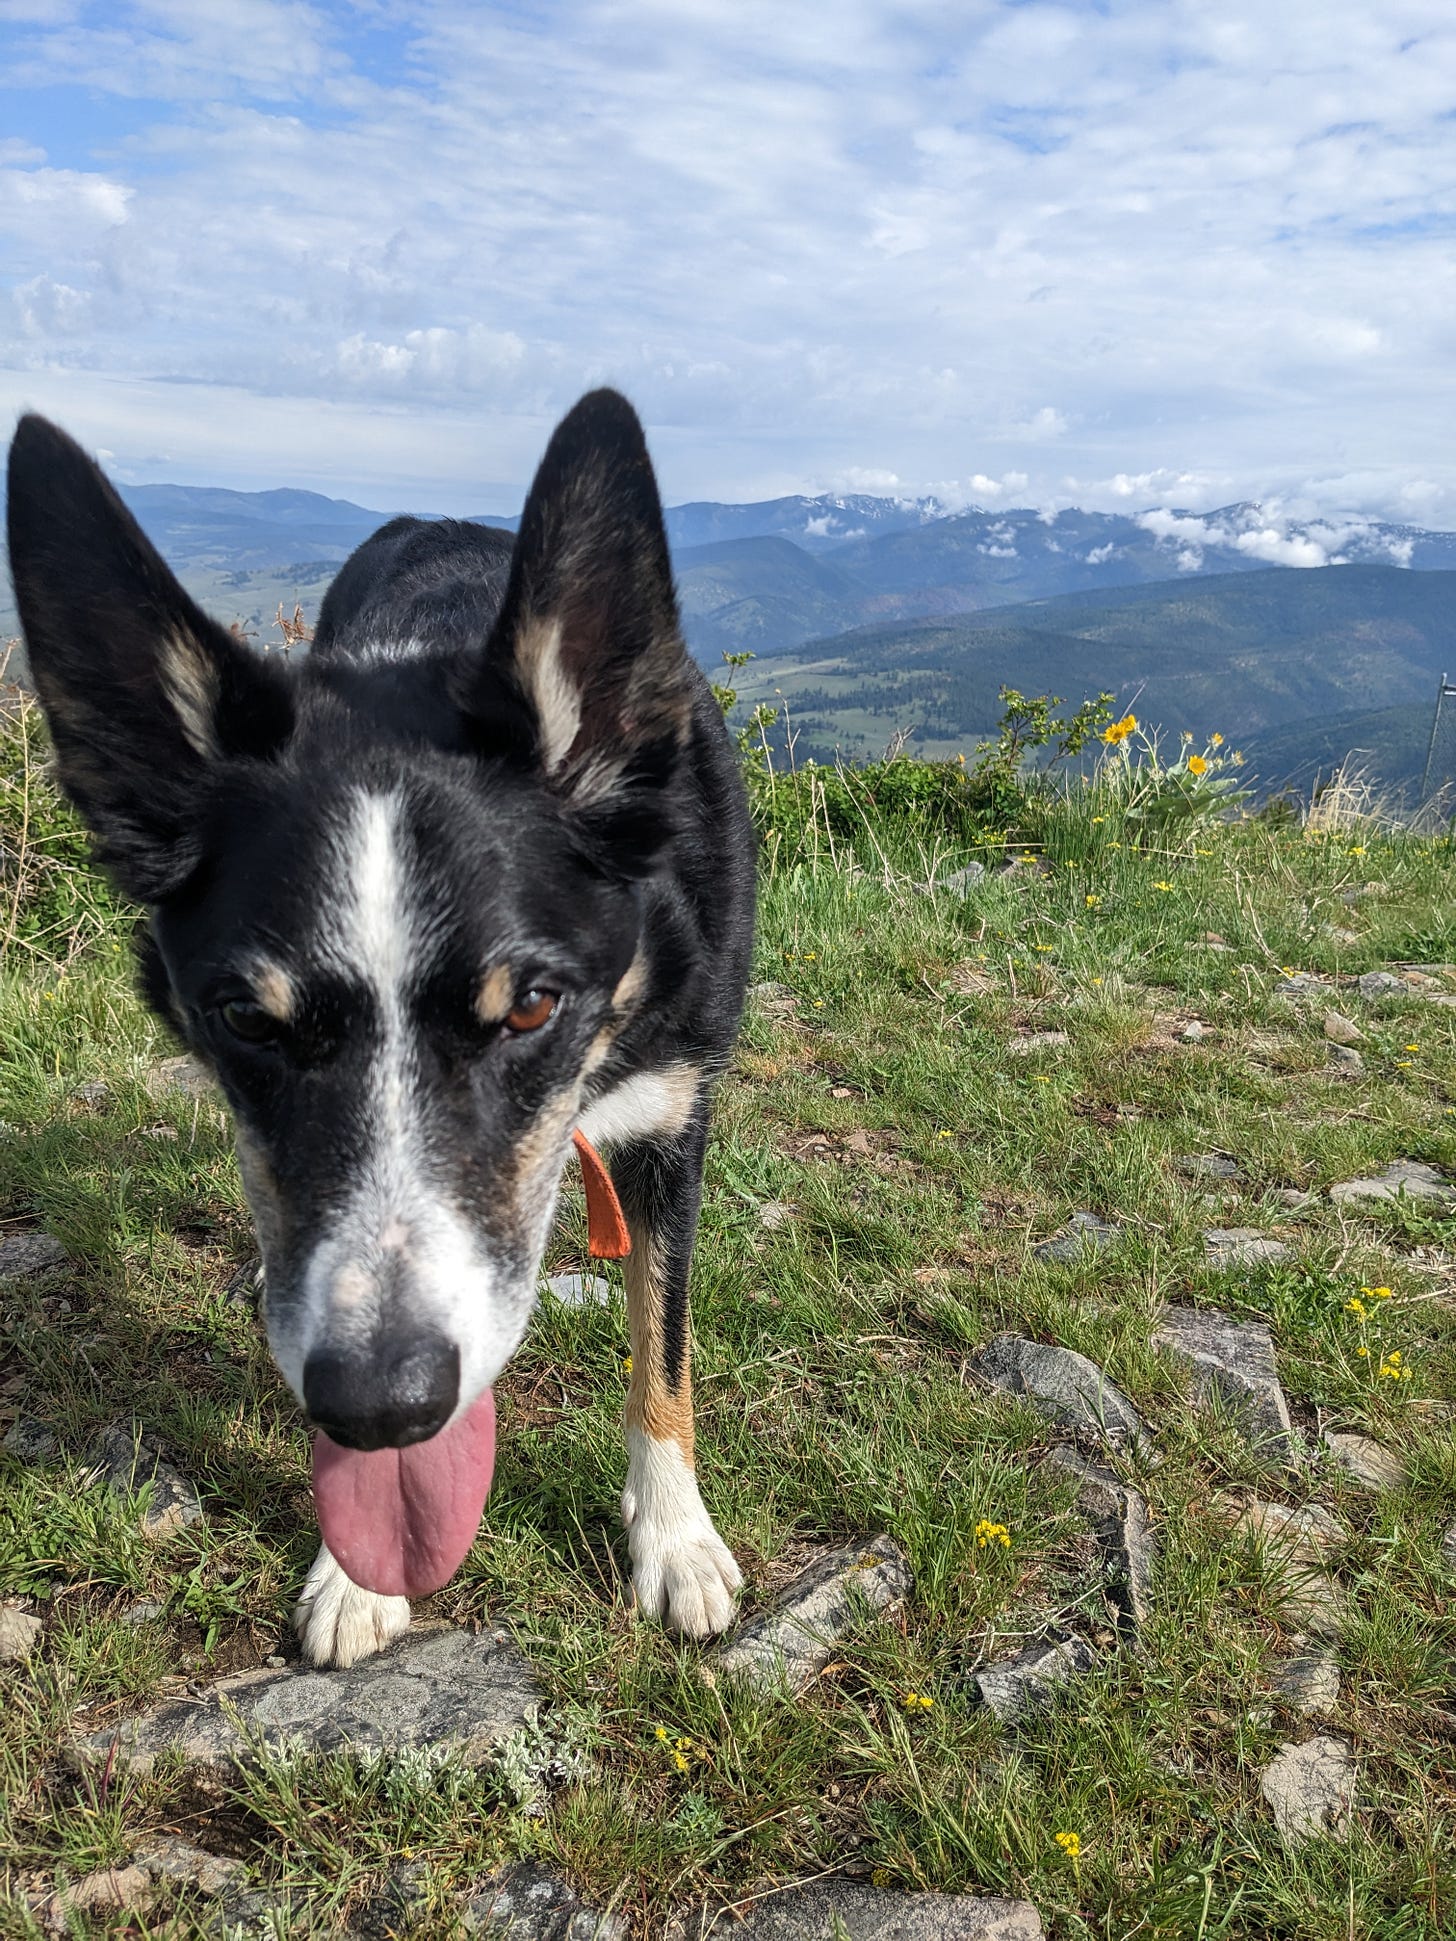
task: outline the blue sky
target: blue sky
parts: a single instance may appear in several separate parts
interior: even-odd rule
[[[952,503],[1208,508],[1253,497],[1295,514],[1353,512],[1456,528],[1456,11],[1447,0],[1070,0],[836,0],[834,7],[783,0],[333,0],[0,0],[0,416],[33,404],[103,451],[122,478],[311,486],[373,503],[476,511],[514,508],[552,422],[588,384],[618,382],[643,410],[669,500],[831,489],[938,493]]]

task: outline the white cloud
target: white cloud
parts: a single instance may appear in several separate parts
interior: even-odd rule
[[[1456,525],[1450,223],[1456,128],[1448,114],[1456,15],[1433,0],[1259,0],[1120,0],[1096,13],[1071,4],[842,0],[832,25],[766,0],[399,1],[337,8],[286,0],[1,0],[9,85],[47,90],[0,142],[0,406],[20,403],[44,365],[76,380],[69,395],[109,414],[96,430],[129,461],[164,444],[144,423],[162,397],[204,413],[218,477],[259,462],[256,427],[283,404],[321,469],[376,444],[470,510],[485,478],[524,483],[530,439],[588,383],[615,380],[639,399],[677,496],[766,496],[832,478],[908,498],[933,489],[949,503],[1198,510],[1306,496],[1321,517],[1346,511]],[[57,83],[102,98],[105,152],[49,110]]]

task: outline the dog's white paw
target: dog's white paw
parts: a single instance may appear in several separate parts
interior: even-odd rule
[[[622,1499],[622,1517],[627,1529],[637,1607],[649,1615],[662,1618],[669,1628],[701,1639],[717,1634],[732,1622],[742,1574],[703,1506],[694,1475],[675,1442],[650,1437],[640,1430],[628,1431],[629,1471]]]
[[[383,1648],[409,1628],[412,1613],[407,1599],[371,1592],[350,1580],[324,1544],[308,1574],[293,1614],[294,1629],[301,1640],[305,1658],[315,1666],[345,1668]]]

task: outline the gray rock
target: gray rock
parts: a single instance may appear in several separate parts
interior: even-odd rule
[[[1205,1249],[1208,1264],[1221,1270],[1285,1260],[1291,1257],[1291,1250],[1287,1244],[1248,1228],[1222,1229],[1213,1228],[1204,1233]]]
[[[21,1663],[29,1657],[38,1641],[42,1627],[40,1618],[9,1606],[0,1608],[0,1663]]]
[[[1425,1002],[1444,1009],[1456,1010],[1456,993],[1431,991],[1420,993]]]
[[[73,1089],[71,1096],[74,1101],[92,1110],[99,1110],[109,1103],[111,1096],[111,1089],[107,1081],[98,1078],[84,1082]]]
[[[1179,1035],[1184,1042],[1199,1042],[1208,1035],[1208,1027],[1199,1021],[1193,1020],[1184,1025]]]
[[[1089,1211],[1076,1211],[1070,1217],[1068,1224],[1055,1235],[1036,1245],[1034,1252],[1040,1258],[1056,1262],[1076,1262],[1088,1254],[1099,1254],[1115,1246],[1121,1236],[1121,1228],[1114,1223],[1105,1222]]]
[[[1294,973],[1281,979],[1274,987],[1274,996],[1286,999],[1300,999],[1326,994],[1327,986],[1324,978],[1308,973]]]
[[[148,1537],[159,1538],[204,1520],[205,1513],[194,1485],[160,1454],[153,1443],[132,1423],[117,1422],[103,1430],[90,1459],[99,1479],[119,1495],[147,1492],[141,1527]]]
[[[156,1883],[190,1886],[209,1898],[236,1891],[245,1884],[248,1871],[244,1863],[236,1859],[214,1855],[175,1836],[162,1834],[149,1837],[146,1845],[134,1854],[132,1864],[141,1869]]]
[[[781,1201],[769,1201],[759,1204],[757,1211],[760,1224],[765,1231],[771,1232],[778,1231],[792,1223],[797,1210],[792,1203]]]
[[[1325,1038],[1335,1045],[1347,1047],[1356,1045],[1362,1041],[1364,1035],[1354,1022],[1336,1011],[1330,1010],[1325,1013],[1323,1028]]]
[[[1281,1188],[1276,1190],[1273,1196],[1279,1204],[1291,1210],[1301,1210],[1314,1203],[1315,1196],[1308,1191],[1292,1188]]]
[[[1409,995],[1409,989],[1402,978],[1387,971],[1373,971],[1361,975],[1357,981],[1357,987],[1362,997],[1368,1000],[1374,1000],[1391,995]]]
[[[554,1297],[562,1305],[574,1308],[607,1306],[611,1301],[612,1290],[610,1282],[600,1276],[571,1273],[549,1277],[546,1284]]]
[[[1297,1629],[1328,1640],[1339,1637],[1349,1617],[1348,1599],[1323,1568],[1328,1556],[1341,1545],[1344,1534],[1335,1516],[1321,1504],[1308,1504],[1299,1509],[1255,1499],[1246,1504],[1234,1525],[1234,1532],[1258,1544],[1278,1578],[1285,1620]]]
[[[1094,1362],[1074,1351],[1005,1333],[996,1336],[971,1361],[977,1373],[993,1386],[1028,1400],[1040,1413],[1075,1430],[1098,1435],[1115,1442],[1123,1439],[1150,1440],[1146,1426],[1126,1397]]]
[[[1312,1837],[1328,1834],[1343,1836],[1349,1829],[1355,1789],[1355,1768],[1347,1743],[1332,1736],[1318,1736],[1300,1745],[1286,1745],[1261,1778],[1261,1792],[1271,1808],[1278,1833],[1287,1846],[1295,1846]]]
[[[0,1280],[38,1275],[65,1265],[69,1258],[63,1244],[51,1235],[39,1232],[19,1232],[0,1238]]]
[[[290,1742],[316,1752],[371,1749],[389,1753],[426,1749],[448,1751],[473,1766],[485,1762],[493,1746],[532,1715],[541,1696],[524,1656],[503,1628],[477,1635],[446,1625],[419,1626],[385,1651],[342,1671],[316,1671],[303,1667],[247,1673],[222,1680],[201,1698],[172,1700],[76,1743],[67,1754],[77,1764],[105,1763],[115,1746],[118,1760],[145,1776],[158,1756],[175,1750],[192,1769],[225,1777],[246,1760],[249,1733],[276,1748]]]
[[[564,1880],[538,1864],[524,1861],[508,1868],[482,1886],[461,1911],[460,1926],[466,1935],[482,1935],[512,1941],[628,1941],[629,1923],[617,1914],[590,1909]]]
[[[154,1096],[161,1097],[168,1093],[180,1093],[193,1098],[216,1096],[216,1085],[212,1075],[194,1058],[186,1054],[163,1059],[147,1074],[146,1083],[148,1089]]]
[[[1179,1154],[1174,1156],[1174,1166],[1179,1173],[1190,1178],[1234,1181],[1240,1178],[1240,1170],[1236,1161],[1229,1155],[1216,1152]]]
[[[989,1665],[972,1675],[974,1684],[984,1702],[1005,1725],[1048,1705],[1057,1687],[1075,1675],[1089,1671],[1095,1662],[1090,1646],[1076,1636],[1062,1640],[1041,1643],[1013,1657]]]
[[[1152,1616],[1152,1579],[1156,1548],[1145,1497],[1108,1468],[1065,1444],[1050,1451],[1047,1461],[1070,1477],[1077,1485],[1077,1506],[1093,1527],[1106,1554],[1109,1577],[1117,1600],[1136,1631]]]
[[[44,1466],[56,1461],[60,1454],[59,1441],[53,1430],[45,1423],[34,1418],[16,1418],[4,1437],[3,1448],[18,1461],[29,1466]]]
[[[787,1941],[1043,1941],[1045,1932],[1040,1915],[1031,1903],[988,1897],[881,1889],[864,1882],[837,1879],[781,1889],[771,1888],[742,1908],[721,1909],[713,1921],[697,1912],[677,1920],[668,1932],[670,1941]]]
[[[1167,1352],[1191,1371],[1195,1399],[1206,1405],[1216,1403],[1228,1410],[1249,1446],[1266,1459],[1297,1467],[1298,1453],[1287,1404],[1277,1373],[1271,1333],[1263,1323],[1239,1322],[1219,1309],[1168,1308],[1151,1337],[1151,1346]]]
[[[1040,1051],[1068,1046],[1070,1042],[1069,1033],[1059,1030],[1026,1033],[1008,1042],[1007,1049],[1010,1054],[1018,1056],[1028,1056]]]
[[[1453,1522],[1445,1532],[1442,1538],[1440,1547],[1442,1558],[1452,1569],[1456,1571],[1456,1522]]]
[[[40,1924],[48,1931],[58,1935],[75,1934],[77,1917],[88,1914],[106,1923],[103,1932],[118,1933],[125,1931],[124,1914],[145,1914],[157,1897],[157,1890],[149,1875],[137,1865],[100,1869],[53,1894],[39,1909]]]
[[[820,1557],[787,1586],[775,1608],[745,1623],[704,1668],[705,1676],[740,1678],[772,1692],[804,1690],[829,1660],[838,1641],[855,1622],[864,1605],[880,1613],[899,1603],[912,1589],[912,1573],[903,1551],[888,1536],[880,1535],[861,1544],[833,1550]]]
[[[1337,1708],[1340,1694],[1340,1675],[1338,1661],[1330,1651],[1316,1651],[1299,1654],[1285,1663],[1274,1677],[1274,1692],[1286,1709],[1302,1717],[1331,1717]]]
[[[984,880],[987,872],[984,863],[973,861],[963,868],[941,877],[935,885],[936,889],[965,897],[972,888]]]
[[[1400,1488],[1408,1481],[1408,1473],[1404,1464],[1396,1455],[1371,1438],[1362,1434],[1327,1431],[1322,1439],[1335,1461],[1351,1478],[1364,1487],[1376,1491]]]
[[[1456,1203],[1456,1193],[1434,1167],[1420,1162],[1398,1160],[1387,1167],[1383,1174],[1334,1184],[1329,1189],[1329,1199],[1338,1205],[1364,1201],[1387,1202],[1397,1200],[1403,1193],[1408,1199],[1439,1202],[1445,1204]]]
[[[1326,1068],[1331,1074],[1339,1076],[1356,1076],[1364,1071],[1363,1055],[1352,1047],[1332,1043],[1327,1046],[1326,1059]]]
[[[121,1611],[119,1621],[129,1626],[137,1627],[147,1623],[155,1622],[165,1617],[166,1607],[162,1602],[150,1599],[139,1599],[130,1604]]]

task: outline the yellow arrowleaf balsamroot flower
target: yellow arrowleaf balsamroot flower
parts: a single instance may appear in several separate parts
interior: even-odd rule
[[[1113,724],[1103,731],[1101,738],[1108,746],[1118,746],[1137,730],[1138,724],[1136,716],[1130,713],[1121,720]]]
[[[1223,744],[1224,737],[1219,733],[1215,732],[1210,738],[1210,745],[1216,748]]]
[[[1203,757],[1196,755],[1190,755],[1187,762],[1188,771],[1196,776],[1200,776],[1207,772],[1209,764]]]

